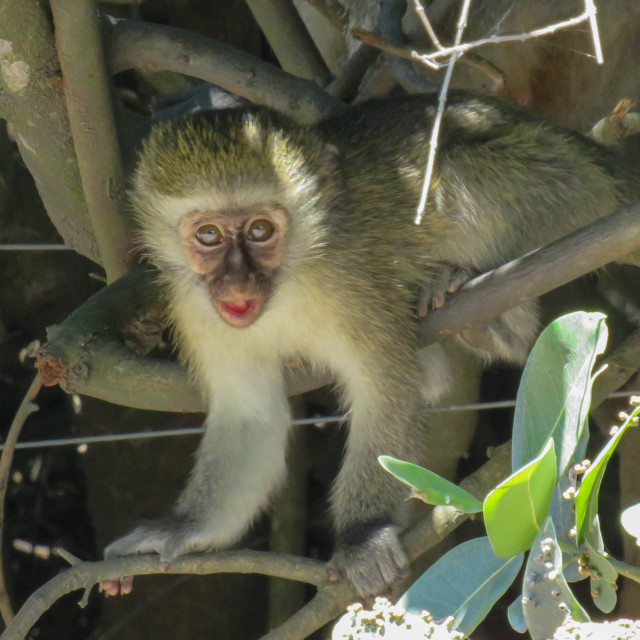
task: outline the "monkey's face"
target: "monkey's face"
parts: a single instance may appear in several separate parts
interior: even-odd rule
[[[210,210],[193,210],[182,216],[179,225],[179,230],[190,267],[202,277],[214,307],[221,318],[231,326],[239,328],[248,327],[260,317],[273,290],[274,276],[284,256],[287,242],[288,213],[280,206],[267,204],[258,204],[240,209]]]

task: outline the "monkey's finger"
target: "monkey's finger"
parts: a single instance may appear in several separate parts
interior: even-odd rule
[[[99,583],[99,590],[107,596],[116,596],[120,594],[124,595],[130,593],[132,588],[132,577],[129,577],[130,582],[126,591],[121,588],[121,580],[116,579],[114,580],[104,580]]]

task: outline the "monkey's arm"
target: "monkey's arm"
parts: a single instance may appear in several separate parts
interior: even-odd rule
[[[175,557],[186,553],[227,546],[237,541],[246,531],[254,517],[265,506],[269,497],[284,477],[287,435],[290,424],[289,408],[283,390],[282,375],[279,367],[245,369],[238,361],[232,375],[220,361],[215,396],[206,424],[206,431],[200,444],[190,480],[170,513],[156,521],[140,526],[130,533],[109,545],[105,551],[107,557],[146,553],[159,553],[161,563],[170,564]]]

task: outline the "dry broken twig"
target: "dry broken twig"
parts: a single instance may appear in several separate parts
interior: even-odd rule
[[[630,98],[623,98],[617,104],[612,113],[598,121],[590,131],[586,135],[603,145],[608,146],[612,146],[618,144],[623,138],[640,133],[640,113],[630,111],[635,105]]]
[[[413,58],[432,68],[439,68],[438,59],[449,57],[447,68],[440,92],[438,110],[432,126],[428,157],[422,191],[415,222],[418,226],[421,222],[425,211],[436,159],[438,142],[442,120],[446,103],[446,98],[454,66],[459,57],[473,48],[487,44],[500,42],[519,41],[540,37],[589,20],[591,31],[595,58],[600,65],[603,61],[602,52],[596,18],[596,8],[593,0],[584,0],[585,11],[578,17],[523,34],[500,36],[493,36],[468,43],[462,43],[462,38],[468,15],[471,0],[465,0],[461,9],[456,31],[453,47],[443,48],[439,43],[424,11],[417,10],[422,20],[425,30],[436,46],[436,51],[425,55],[414,53]],[[415,0],[416,7],[420,6],[419,0]]]

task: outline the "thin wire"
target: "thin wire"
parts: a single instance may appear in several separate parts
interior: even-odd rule
[[[30,244],[24,243],[16,244],[0,244],[0,251],[73,251],[72,247],[62,244],[52,244],[38,243]]]
[[[204,427],[190,427],[184,428],[102,435],[96,436],[76,437],[18,442],[15,449],[27,449],[66,446],[76,446],[123,441],[192,435],[199,435],[204,433]],[[429,409],[425,412],[430,414],[460,411],[468,411],[502,409],[515,408],[515,400],[498,401],[457,405]],[[331,416],[318,416],[307,418],[299,418],[292,421],[294,426],[311,425],[322,425],[344,421],[345,415],[333,415]],[[640,394],[640,390],[635,391],[619,391],[611,393],[608,398],[621,398]],[[0,450],[4,449],[4,445],[0,443]]]

